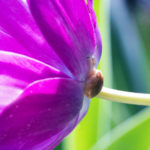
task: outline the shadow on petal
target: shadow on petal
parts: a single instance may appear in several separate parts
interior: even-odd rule
[[[43,80],[37,81],[29,86],[23,93],[18,100],[11,104],[2,111],[0,115],[0,149],[10,148],[13,149],[24,149],[33,148],[42,143],[46,141],[48,144],[45,143],[45,146],[49,145],[51,147],[62,140],[66,134],[67,134],[72,130],[73,126],[75,126],[77,118],[81,109],[83,100],[83,85],[77,82],[70,79],[60,78],[50,78]],[[61,138],[58,138],[59,133],[61,133]]]

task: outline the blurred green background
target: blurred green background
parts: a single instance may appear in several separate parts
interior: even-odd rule
[[[103,84],[107,87],[128,91],[150,93],[150,23],[150,1],[148,0],[95,0],[94,3],[94,9],[96,13],[98,23],[101,33],[103,44],[103,52],[99,67],[102,71],[105,79]],[[86,116],[72,133],[66,138],[63,141],[55,150],[150,150],[150,108],[148,107],[131,105],[111,102],[96,98],[93,98],[91,102],[89,110]]]

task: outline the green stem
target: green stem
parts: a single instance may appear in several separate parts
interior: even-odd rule
[[[97,97],[112,101],[117,102],[130,104],[141,105],[150,105],[150,94],[136,93],[132,92],[128,92],[117,90],[112,89],[104,87],[103,87],[101,92],[99,93]]]

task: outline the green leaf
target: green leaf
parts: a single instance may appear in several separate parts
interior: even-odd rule
[[[150,148],[150,108],[146,108],[146,109],[140,112],[136,115],[133,117],[132,117],[126,121],[115,128],[98,141],[98,143],[94,146],[92,150],[149,150]]]

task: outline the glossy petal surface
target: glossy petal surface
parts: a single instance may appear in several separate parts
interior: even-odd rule
[[[87,114],[90,102],[90,99],[85,96],[84,96],[82,108],[81,108],[78,119],[78,123],[83,119],[86,114]]]
[[[77,79],[82,80],[84,80],[87,75],[89,71],[89,57],[92,57],[95,47],[95,36],[93,31],[94,31],[87,7],[84,1],[80,0],[75,0],[77,1],[71,0],[29,0],[29,5],[32,13],[36,21],[47,40],[48,42],[52,47],[65,64],[67,66]]]
[[[30,85],[23,93],[18,100],[11,104],[2,111],[0,115],[0,149],[7,149],[11,147],[11,149],[30,149],[41,143],[46,142],[45,145],[50,144],[51,146],[57,142],[60,137],[54,137],[64,130],[65,132],[60,135],[66,134],[65,128],[70,124],[72,129],[74,124],[77,116],[82,106],[83,90],[82,85],[70,79],[60,78],[47,79],[38,81]]]
[[[96,67],[98,64],[101,56],[102,50],[102,41],[99,29],[98,27],[96,15],[93,9],[93,0],[87,0],[87,2],[89,10],[90,15],[94,29],[96,42],[96,47],[94,53],[95,60],[96,62]]]
[[[16,41],[14,37],[13,37],[9,34],[5,32],[1,29],[0,30],[0,50],[10,51],[15,52],[20,52],[25,54],[26,52],[28,54],[27,50],[17,41]]]
[[[89,7],[93,8],[93,0],[87,0],[87,4],[88,2]]]
[[[0,49],[3,50],[15,52],[21,54],[28,55],[26,56],[32,57],[51,65],[61,70],[67,74],[69,74],[69,72],[67,68],[59,58],[55,52],[47,42],[43,36],[40,30],[35,22],[27,5],[20,0],[10,0],[8,1],[4,0],[0,0],[0,38],[0,43],[2,43],[2,45],[0,45]],[[7,45],[10,44],[12,45]]]
[[[62,73],[58,70],[52,67],[34,59],[18,54],[17,54],[10,52],[0,51],[0,96],[0,105],[6,105],[8,104],[17,98],[22,91],[23,90],[24,90],[27,85],[36,80],[38,80],[50,77],[67,77],[66,75]]]

